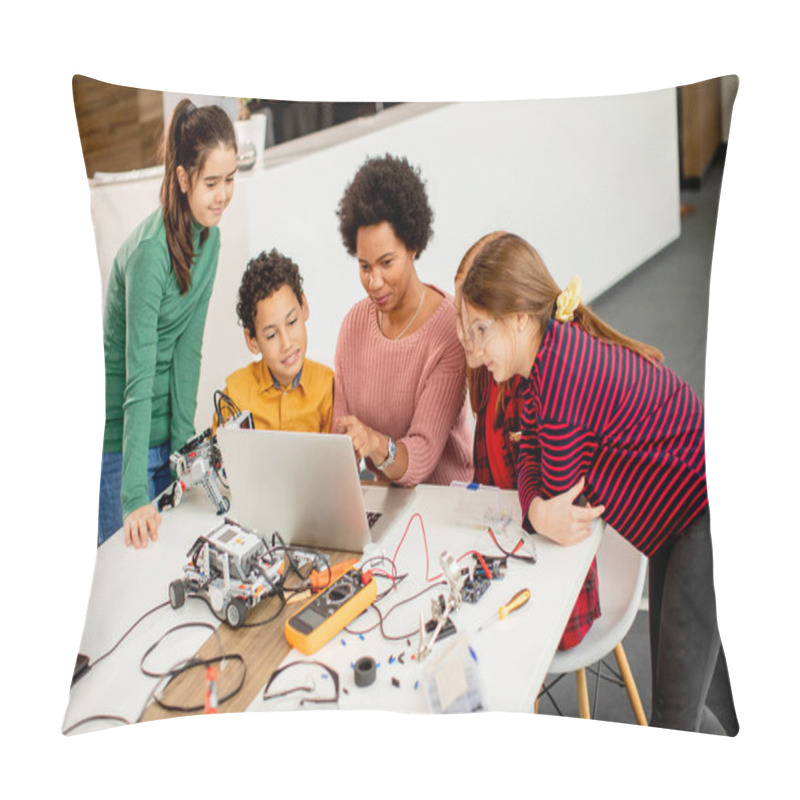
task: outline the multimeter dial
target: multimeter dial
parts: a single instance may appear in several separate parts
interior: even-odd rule
[[[338,607],[353,595],[356,587],[352,581],[345,582],[339,581],[333,585],[318,599],[324,601],[327,606],[334,607]]]

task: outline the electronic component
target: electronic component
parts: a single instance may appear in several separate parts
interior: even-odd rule
[[[373,684],[376,678],[376,663],[373,658],[365,656],[357,660],[354,666],[354,679],[356,686],[365,687]]]
[[[469,646],[465,636],[461,635],[443,648],[425,667],[420,678],[420,686],[425,696],[429,710],[435,713],[467,713],[487,709],[485,693],[479,670],[476,656]]]
[[[209,664],[206,671],[206,689],[204,705],[204,714],[214,714],[219,713],[219,709],[217,689],[218,670],[215,665]]]
[[[218,390],[214,392],[213,398],[216,420],[218,427],[228,428],[229,427],[253,429],[254,425],[252,414],[248,411],[244,411],[240,410],[234,401],[222,391]]]
[[[461,571],[468,575],[462,587],[462,600],[469,603],[476,603],[488,589],[492,580],[504,578],[507,567],[507,557],[501,558],[474,554],[476,564],[472,567]],[[488,569],[489,575],[485,574]]]
[[[296,614],[286,621],[284,630],[285,636],[289,644],[306,654],[314,653],[373,603],[377,596],[377,584],[371,573],[355,569],[350,569],[318,595],[303,606]]]
[[[451,618],[448,617],[442,627],[438,634],[437,641],[445,638],[456,633],[457,631],[456,627]],[[425,625],[425,629],[426,633],[430,634],[435,630],[437,623],[437,619],[430,619]],[[401,660],[400,663],[404,663]]]
[[[210,501],[220,515],[226,513],[230,507],[230,501],[221,491],[220,484],[224,484],[224,472],[221,455],[216,436],[212,432],[212,428],[208,428],[200,434],[187,441],[185,445],[170,455],[169,462],[174,482],[158,499],[158,510],[177,507],[185,490],[198,486],[203,486]],[[217,391],[214,396],[215,408],[219,427],[252,429],[254,425],[252,415],[249,411],[241,411],[224,393]]]
[[[450,615],[460,607],[462,600],[462,589],[467,577],[459,568],[455,558],[447,551],[443,551],[440,557],[443,574],[449,586],[450,591],[446,601],[442,595],[438,600],[432,601],[432,619],[425,625],[421,614],[420,619],[417,659],[421,661],[430,655],[432,648],[448,622],[452,625]]]
[[[180,492],[175,488],[167,491],[159,502],[159,509],[177,506],[184,490],[197,486],[203,486],[209,499],[219,515],[229,511],[230,500],[221,493],[219,478],[222,471],[222,461],[216,438],[209,427],[202,433],[191,439],[177,451],[170,455],[170,467],[175,479],[175,483],[180,485]]]
[[[259,536],[227,518],[224,523],[209,534],[198,538],[188,553],[189,562],[184,566],[184,579],[172,581],[169,587],[169,598],[173,609],[184,605],[186,594],[202,596],[207,600],[214,614],[234,628],[244,623],[248,610],[280,588],[284,565],[282,557],[271,552]]]

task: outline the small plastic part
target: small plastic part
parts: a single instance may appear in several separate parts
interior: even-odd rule
[[[376,677],[376,663],[373,658],[366,656],[356,660],[354,671],[354,678],[356,686],[365,687],[373,684]]]
[[[439,651],[436,657],[426,665],[420,678],[421,687],[425,695],[429,710],[434,713],[466,713],[487,709],[482,681],[476,660],[472,657],[466,637],[462,634]]]
[[[400,686],[400,682],[396,677],[392,677],[391,682],[394,687],[399,688]]]
[[[206,671],[206,689],[204,707],[204,714],[214,714],[219,713],[218,702],[217,687],[218,671],[215,666],[209,665]]]
[[[230,602],[226,610],[225,615],[227,623],[233,628],[239,628],[244,622],[247,615],[247,608],[243,600],[237,597]]]
[[[456,633],[457,631],[456,627],[451,618],[448,617],[441,630],[437,639],[437,641],[448,637]],[[425,624],[425,629],[426,633],[430,633],[436,629],[436,620],[432,619]]]
[[[311,588],[315,591],[320,591],[336,581],[357,562],[357,559],[354,558],[337,564],[329,568],[325,567],[320,570],[314,569],[309,577]],[[370,581],[366,580],[365,584]]]
[[[185,586],[183,580],[176,580],[171,582],[169,588],[169,596],[170,604],[174,610],[183,606],[185,602]]]

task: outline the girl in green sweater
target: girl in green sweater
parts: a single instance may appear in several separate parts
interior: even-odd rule
[[[217,225],[232,196],[236,166],[236,146],[233,125],[225,112],[217,106],[196,107],[186,98],[175,107],[164,138],[165,171],[160,194],[161,205],[126,238],[115,258],[108,283],[103,322],[106,384],[106,415],[101,476],[98,544],[123,527],[126,545],[142,547],[157,539],[160,515],[150,501],[170,484],[169,455],[193,435],[204,326],[217,267],[220,241]]]

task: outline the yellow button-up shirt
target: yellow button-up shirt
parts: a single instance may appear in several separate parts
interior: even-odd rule
[[[306,432],[329,432],[331,428],[334,372],[327,366],[305,359],[301,373],[290,386],[278,387],[262,358],[240,369],[228,376],[224,391],[242,411],[251,411],[256,429],[282,430]]]

